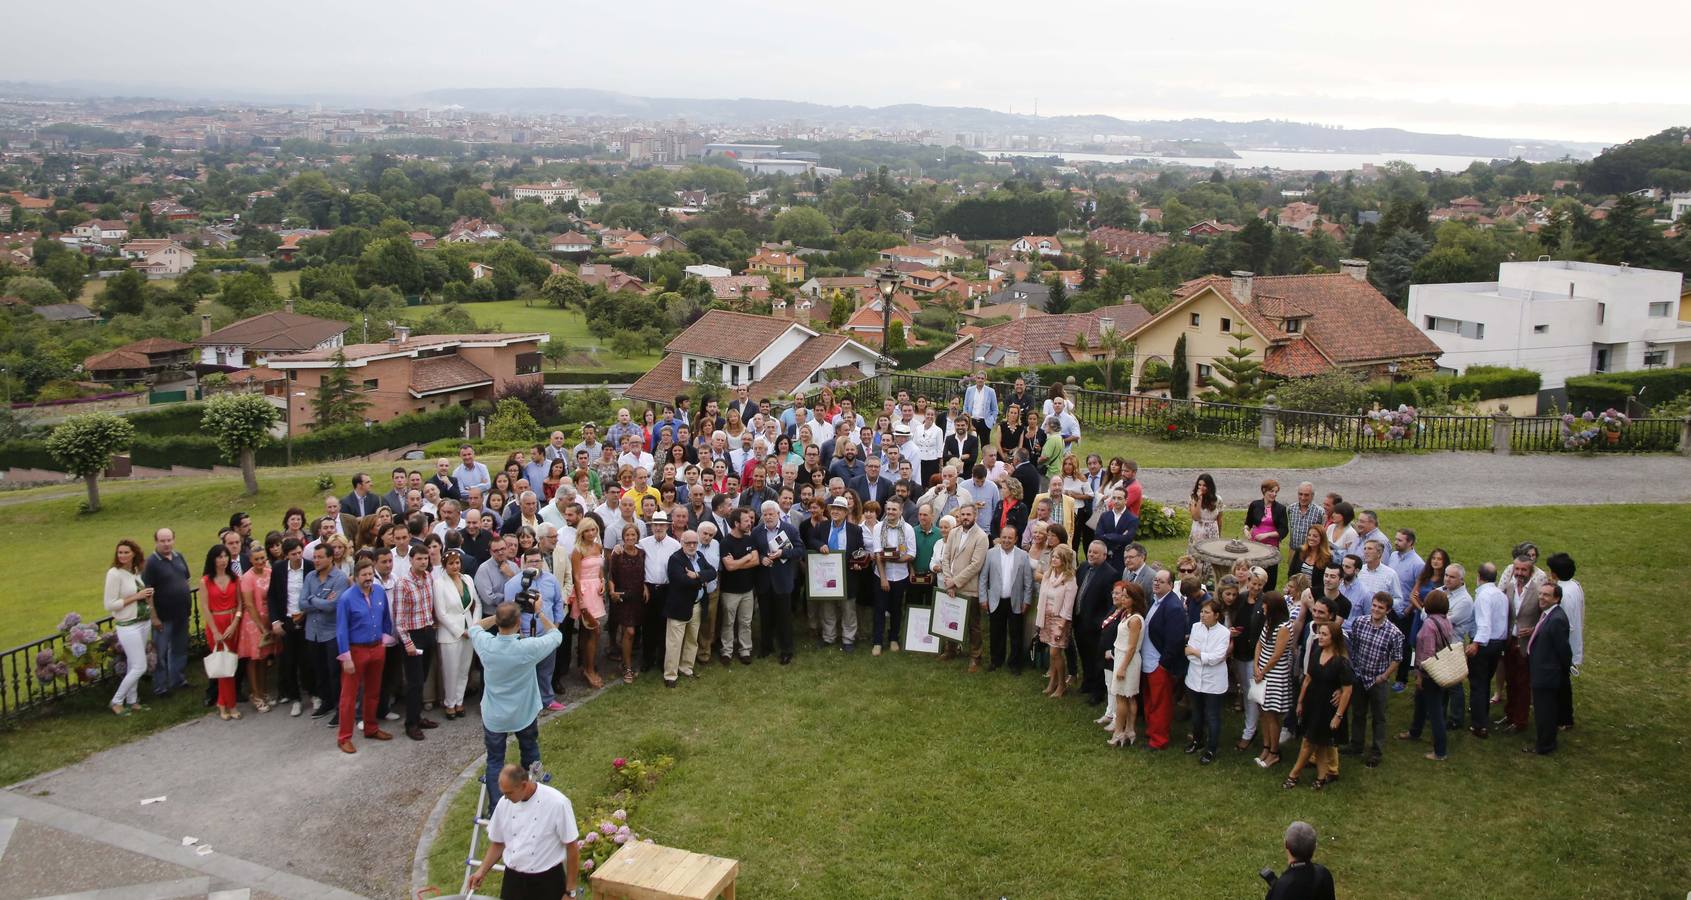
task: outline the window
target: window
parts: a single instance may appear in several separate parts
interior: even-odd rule
[[[1644,355],[1644,366],[1647,368],[1656,368],[1667,366],[1666,350],[1655,350],[1653,351],[1647,351]]]
[[[1533,327],[1533,333],[1538,334],[1547,334],[1549,326],[1546,322],[1546,324],[1538,324]]]
[[[537,351],[518,353],[515,358],[515,374],[520,376],[540,373],[542,354]]]
[[[1207,385],[1212,374],[1212,366],[1205,364],[1198,364],[1196,367],[1196,387],[1203,387]]]
[[[1232,320],[1227,317],[1220,317],[1220,333],[1227,334],[1232,332]]]
[[[1197,328],[1201,326],[1201,313],[1194,312],[1189,314],[1189,323],[1190,327]]]
[[[365,379],[362,383],[362,389],[366,391],[372,391],[378,388],[379,379]]]
[[[1289,334],[1293,334],[1301,332],[1301,319],[1292,318],[1283,321],[1283,330]]]
[[[1609,364],[1610,352],[1608,348],[1598,348],[1595,353],[1594,370],[1599,373],[1606,372],[1609,370]]]
[[[688,358],[687,363],[687,380],[692,381],[698,380],[698,360],[695,358]]]
[[[1648,307],[1648,316],[1652,318],[1665,318],[1670,316],[1671,312],[1671,302],[1667,301],[1651,302]]]
[[[1604,324],[1606,317],[1606,303],[1599,302],[1597,305],[1597,314],[1598,324]]]
[[[1425,320],[1425,330],[1449,333],[1472,339],[1483,339],[1485,335],[1485,324],[1428,315]]]
[[[738,385],[740,370],[738,365],[730,365],[730,385]]]

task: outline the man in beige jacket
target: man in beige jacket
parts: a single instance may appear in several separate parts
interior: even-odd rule
[[[958,597],[967,601],[966,631],[970,657],[969,673],[979,672],[982,650],[981,612],[978,607],[979,577],[981,568],[986,559],[988,541],[984,532],[975,526],[975,508],[970,504],[964,504],[953,510],[957,523],[946,542],[945,583]],[[940,659],[954,658],[957,650],[957,642],[946,640]]]

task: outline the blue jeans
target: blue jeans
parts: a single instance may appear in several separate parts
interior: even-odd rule
[[[187,682],[185,673],[188,660],[189,633],[190,623],[187,619],[175,620],[161,619],[159,628],[154,631],[153,637],[158,666],[153,675],[153,693],[162,696],[174,689],[186,686]]]
[[[1420,680],[1421,687],[1418,691],[1414,717],[1409,731],[1411,738],[1419,738],[1424,725],[1430,724],[1433,743],[1433,752],[1440,757],[1446,756],[1448,751],[1446,726],[1447,702],[1447,691],[1424,674]]]
[[[553,689],[553,676],[557,663],[557,653],[548,655],[536,665],[536,672],[543,707],[552,704],[555,699],[555,693]]]
[[[485,779],[493,803],[489,807],[490,816],[492,807],[501,796],[498,784],[499,774],[505,763],[507,743],[507,733],[489,731],[484,726],[484,743],[487,757]],[[530,724],[514,733],[518,741],[520,762],[526,768],[532,766],[540,757],[538,741],[538,717]]]
[[[1193,740],[1202,744],[1207,752],[1213,755],[1217,752],[1220,729],[1221,706],[1226,695],[1205,693],[1191,691],[1192,705]]]

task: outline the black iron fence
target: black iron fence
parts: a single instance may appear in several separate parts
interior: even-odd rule
[[[1356,452],[1422,450],[1485,451],[1494,449],[1496,416],[1417,414],[1413,425],[1394,431],[1388,424],[1363,415],[1332,414],[1072,388],[1065,386],[1064,394],[1083,427],[1177,438],[1192,437],[1256,444],[1262,438],[1267,416],[1273,414],[1275,447]],[[1578,420],[1570,424],[1555,416],[1509,417],[1509,446],[1514,451],[1637,452],[1671,452],[1680,448],[1685,423],[1675,418],[1636,418],[1618,432],[1592,431],[1589,424]],[[951,396],[962,394],[965,384],[952,378],[896,373],[887,377],[885,389],[893,396],[902,391],[943,405]],[[879,404],[881,388],[873,378],[858,384],[860,407]],[[988,381],[1003,399],[1011,389],[1010,382],[990,380],[1007,370],[992,370]],[[1039,388],[1035,395],[1043,403],[1047,390]]]
[[[97,674],[89,677],[85,672],[70,672],[60,677],[40,678],[38,661],[43,653],[54,654],[70,643],[66,632],[57,633],[0,652],[0,721],[9,720],[24,712],[90,689],[96,689],[107,684],[120,673],[116,661],[108,660],[101,665]],[[189,633],[190,655],[202,653],[205,644],[197,600],[197,589],[190,592],[190,618]],[[82,624],[91,626],[103,636],[114,629],[112,616]],[[135,661],[125,660],[125,665],[134,665]],[[144,657],[138,664],[147,666]]]

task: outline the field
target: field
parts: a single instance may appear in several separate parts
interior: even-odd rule
[[[1553,758],[1522,755],[1522,737],[1453,738],[1449,763],[1425,762],[1426,745],[1388,741],[1384,765],[1372,771],[1347,758],[1341,781],[1324,792],[1280,789],[1287,765],[1266,774],[1230,747],[1241,717],[1223,713],[1224,751],[1216,765],[1201,769],[1190,755],[1109,748],[1081,703],[1041,698],[1039,675],[964,675],[961,666],[914,655],[823,654],[805,645],[792,667],[711,668],[672,692],[649,676],[553,721],[543,730],[543,757],[580,811],[608,793],[611,758],[673,754],[678,765],[630,818],[633,829],[662,843],[741,860],[740,885],[752,896],[954,896],[959,897],[1252,896],[1261,890],[1257,868],[1283,865],[1279,834],[1290,819],[1309,820],[1323,837],[1318,859],[1335,870],[1341,895],[1412,898],[1473,894],[1498,897],[1669,896],[1691,884],[1685,823],[1691,812],[1691,777],[1680,763],[1688,721],[1683,651],[1691,626],[1658,612],[1683,576],[1669,535],[1691,529],[1691,507],[1589,507],[1396,512],[1386,526],[1408,525],[1469,564],[1500,556],[1520,538],[1576,554],[1588,595],[1587,663],[1576,687],[1579,726]],[[459,884],[471,790],[461,795],[431,858],[431,882],[453,890]],[[1410,694],[1391,698],[1393,731],[1408,724]],[[1152,556],[1170,559],[1179,542],[1158,542]]]
[[[642,371],[656,365],[662,355],[616,356],[603,341],[588,332],[583,314],[573,310],[560,310],[541,301],[510,300],[478,303],[466,303],[461,306],[479,326],[500,328],[507,331],[546,331],[552,334],[554,340],[565,342],[571,350],[583,355],[582,360],[563,365],[561,371],[590,371],[602,368]],[[405,314],[411,319],[421,319],[434,309],[428,306],[408,307]]]
[[[272,272],[272,280],[279,296],[286,297],[294,285],[298,283],[300,276],[299,270]],[[77,301],[91,305],[104,289],[106,279],[88,279]],[[173,285],[175,278],[153,279],[152,284],[168,289]]]
[[[1253,467],[1279,469],[1318,468],[1339,465],[1351,459],[1352,453],[1341,451],[1283,449],[1269,453],[1252,445],[1228,443],[1212,440],[1170,441],[1146,435],[1115,433],[1094,430],[1083,432],[1082,445],[1088,453],[1098,452],[1106,461],[1116,456],[1135,461],[1141,469],[1164,468],[1197,468],[1204,469]]]

